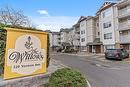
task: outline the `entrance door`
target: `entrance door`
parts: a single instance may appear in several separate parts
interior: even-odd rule
[[[92,53],[92,46],[89,46],[89,52]]]
[[[102,46],[98,45],[96,47],[96,53],[101,53],[101,47]]]

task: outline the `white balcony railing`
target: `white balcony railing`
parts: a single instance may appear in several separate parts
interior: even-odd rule
[[[130,16],[130,11],[129,11],[125,8],[126,9],[119,10],[118,14],[118,18],[122,18],[125,17]]]
[[[126,30],[130,29],[130,24],[127,22],[122,22],[124,23],[119,23],[119,30]]]
[[[120,43],[130,43],[130,36],[128,35],[121,35],[120,38]]]

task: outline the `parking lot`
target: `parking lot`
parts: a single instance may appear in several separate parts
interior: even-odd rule
[[[55,59],[55,60],[59,61],[63,64],[75,69],[78,70],[84,74],[89,81],[92,87],[130,87],[130,59],[125,59],[121,61],[117,60],[109,60],[105,59],[104,55],[90,55],[82,56],[84,55],[79,55],[60,53],[53,53],[55,54],[51,54],[51,58]]]

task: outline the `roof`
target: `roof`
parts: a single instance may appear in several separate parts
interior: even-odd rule
[[[61,33],[59,32],[50,32],[54,35],[59,35]]]
[[[74,27],[79,27],[80,25],[81,24],[77,23],[72,26]]]
[[[102,11],[116,4],[117,3],[108,2],[104,2],[104,3],[97,12],[96,14],[97,14]]]
[[[85,20],[88,20],[94,18],[93,16],[81,16],[78,21],[77,23],[79,23]]]
[[[51,31],[49,30],[45,30],[45,32],[51,33]]]
[[[60,32],[67,32],[67,33],[71,31],[71,29],[65,28],[67,29],[62,29],[64,28],[60,29]]]
[[[86,45],[101,45],[102,43],[101,41],[100,43],[100,38],[94,38],[96,39],[92,42],[90,42]]]

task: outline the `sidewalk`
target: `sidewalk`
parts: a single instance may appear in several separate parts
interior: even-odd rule
[[[68,66],[63,65],[60,61],[57,61],[53,59],[51,59],[50,64],[47,70],[48,74],[50,74],[54,72],[58,69],[60,69]]]

